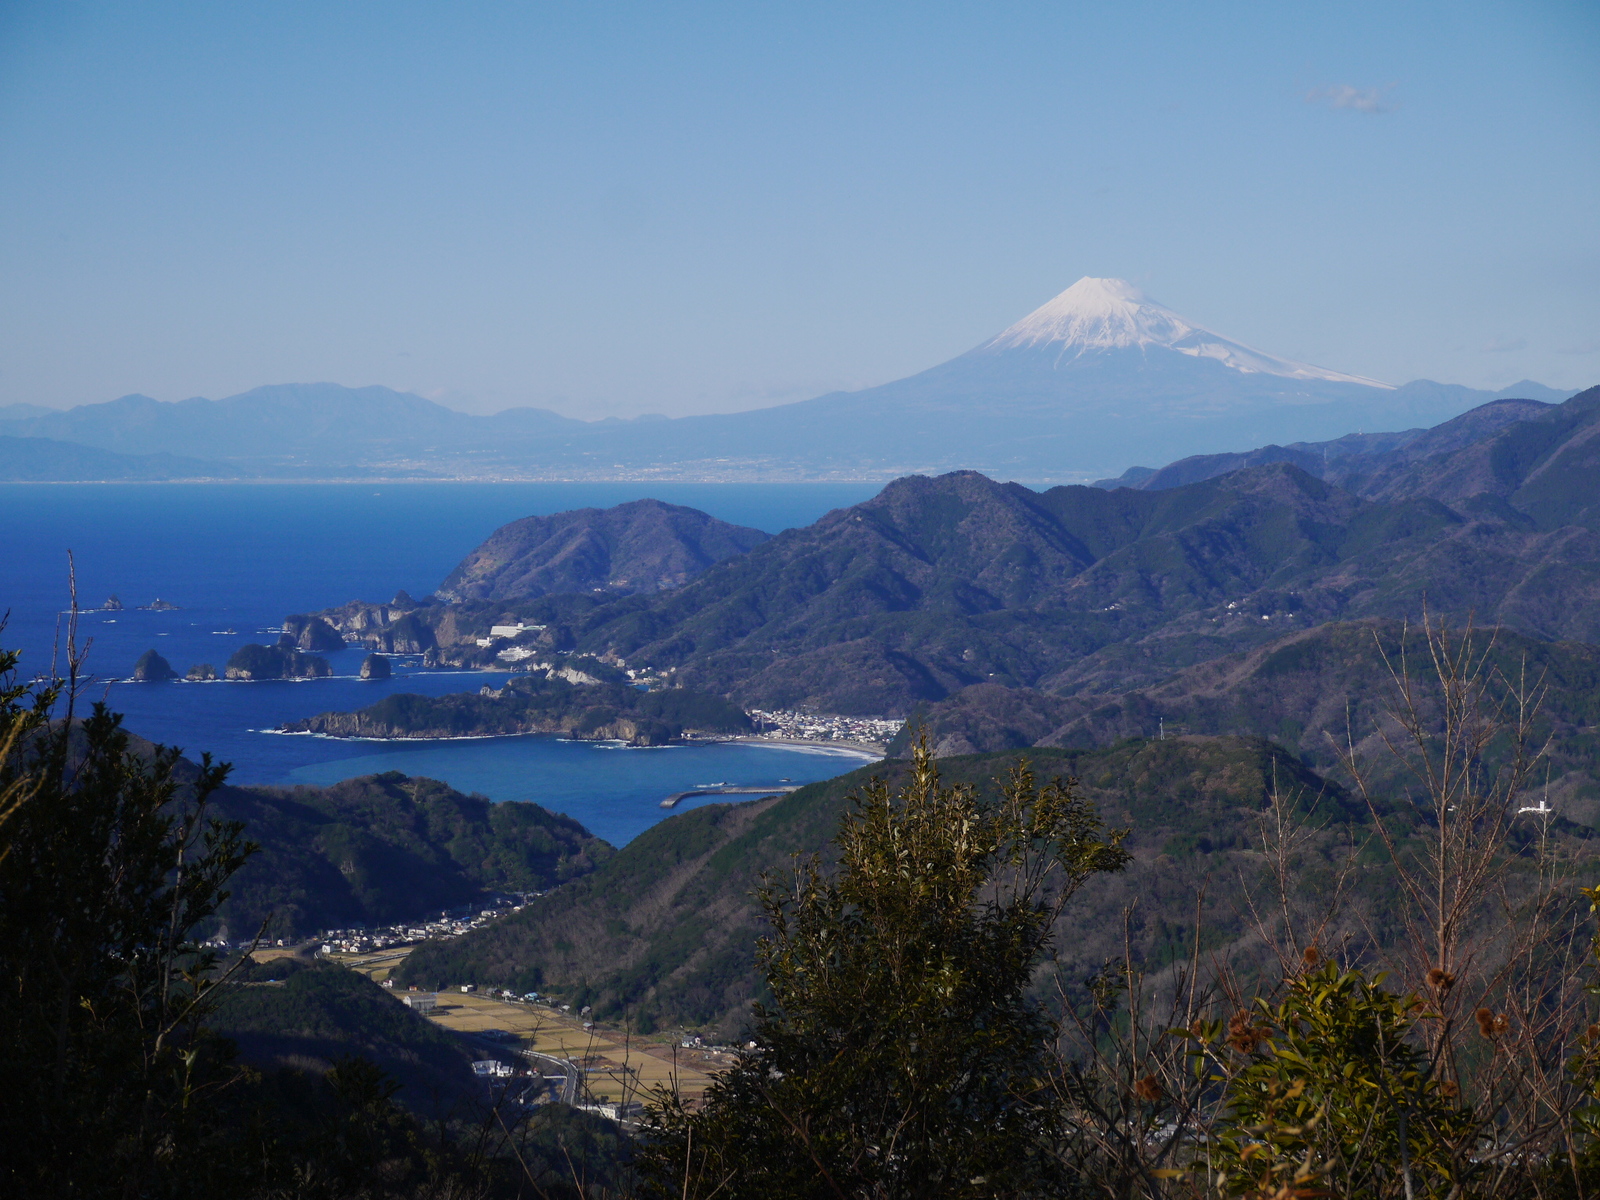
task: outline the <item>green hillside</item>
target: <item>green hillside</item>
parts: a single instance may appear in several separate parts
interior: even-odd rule
[[[763,872],[784,872],[795,856],[826,850],[849,795],[876,772],[892,778],[906,767],[893,760],[770,800],[701,808],[663,822],[632,841],[602,868],[499,922],[454,940],[422,946],[405,962],[399,978],[428,987],[464,982],[550,992],[642,1031],[683,1024],[733,1036],[759,990],[752,951],[763,927],[750,895]],[[1259,739],[1189,737],[1162,742],[1139,739],[1101,750],[1040,749],[1029,754],[1040,777],[1076,775],[1109,824],[1129,826],[1134,862],[1125,874],[1093,881],[1069,910],[1059,933],[1062,977],[1076,983],[1123,950],[1123,909],[1133,906],[1129,935],[1136,954],[1158,964],[1183,951],[1197,887],[1210,880],[1208,936],[1221,947],[1241,938],[1237,875],[1260,869],[1251,852],[1257,814],[1274,783],[1340,825],[1367,821],[1366,811],[1282,749]],[[946,778],[988,789],[1020,759],[1017,752],[956,757],[940,762]]]
[[[251,937],[267,914],[273,914],[272,937],[289,937],[328,928],[383,924],[423,918],[496,892],[544,890],[588,872],[611,856],[612,848],[571,819],[529,802],[493,803],[483,796],[462,794],[437,781],[392,772],[349,780],[327,788],[226,788],[214,801],[218,815],[245,821],[248,836],[263,848],[235,877],[219,917],[231,938]]]

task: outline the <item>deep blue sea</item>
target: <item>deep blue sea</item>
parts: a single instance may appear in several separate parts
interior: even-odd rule
[[[0,609],[10,610],[2,644],[23,650],[22,672],[30,676],[48,669],[54,644],[64,645],[69,549],[75,562],[80,607],[93,610],[114,592],[126,607],[119,613],[86,612],[79,620],[96,699],[104,697],[140,736],[233,763],[234,783],[323,784],[384,769],[429,776],[498,800],[531,800],[572,816],[617,846],[669,815],[658,807],[662,796],[704,783],[810,782],[856,768],[863,759],[841,752],[733,744],[634,749],[533,737],[432,742],[344,741],[261,732],[290,719],[368,705],[390,692],[449,693],[495,681],[479,673],[430,671],[398,659],[395,680],[379,683],[355,678],[363,652],[353,649],[329,655],[335,678],[300,682],[120,684],[142,652],[154,648],[181,673],[200,661],[220,666],[243,643],[272,641],[283,616],[357,600],[386,600],[402,587],[416,597],[428,594],[492,529],[520,517],[652,497],[772,532],[810,523],[832,509],[860,502],[879,490],[872,484],[411,483],[405,484],[0,484]],[[158,597],[179,606],[177,612],[136,611]]]

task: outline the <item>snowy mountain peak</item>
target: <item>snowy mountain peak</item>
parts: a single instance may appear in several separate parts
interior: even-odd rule
[[[1189,321],[1151,299],[1126,280],[1085,277],[978,348],[974,353],[991,353],[1017,349],[1056,348],[1058,366],[1089,352],[1159,347],[1194,357],[1214,359],[1241,373],[1273,375],[1297,379],[1352,383],[1388,389],[1391,385],[1273,356],[1233,341]]]

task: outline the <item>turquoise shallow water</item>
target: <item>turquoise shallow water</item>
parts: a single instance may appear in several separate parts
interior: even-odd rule
[[[30,675],[47,667],[67,602],[67,551],[75,556],[81,605],[96,606],[114,591],[129,609],[82,616],[79,635],[91,643],[88,666],[100,679],[88,692],[126,714],[128,728],[146,737],[232,762],[236,783],[325,783],[382,769],[426,774],[497,799],[533,799],[568,813],[618,845],[668,814],[654,806],[663,795],[713,780],[761,784],[786,776],[802,783],[853,769],[862,759],[783,748],[729,744],[632,751],[532,737],[437,743],[369,743],[271,735],[257,731],[318,712],[356,708],[400,690],[436,694],[477,689],[486,677],[399,663],[396,678],[380,684],[355,679],[362,653],[352,649],[329,656],[336,678],[301,682],[144,685],[119,683],[144,649],[156,649],[181,672],[199,661],[221,666],[240,644],[274,640],[266,630],[287,615],[359,599],[385,600],[400,588],[424,596],[491,530],[518,517],[653,497],[771,532],[812,522],[831,509],[859,502],[877,492],[875,485],[741,484],[392,484],[0,485],[0,610],[10,610],[2,644],[24,651],[23,670]],[[134,611],[158,596],[181,607],[173,612]]]

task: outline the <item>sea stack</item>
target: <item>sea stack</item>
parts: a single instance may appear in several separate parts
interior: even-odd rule
[[[382,655],[374,653],[369,655],[363,660],[360,670],[360,678],[367,680],[387,680],[391,678],[391,667],[388,659]]]
[[[198,682],[215,681],[218,677],[215,667],[208,663],[200,663],[191,667],[186,676],[187,681]]]
[[[345,648],[345,642],[336,628],[322,617],[297,614],[285,618],[283,635],[280,639],[280,645],[314,653],[336,652]]]
[[[226,679],[254,681],[277,679],[322,678],[331,676],[331,669],[325,658],[315,655],[303,654],[291,647],[249,644],[240,648],[229,660],[225,669]]]
[[[177,673],[167,660],[152,649],[146,651],[136,662],[131,678],[136,681],[145,682],[164,682],[178,678]]]

